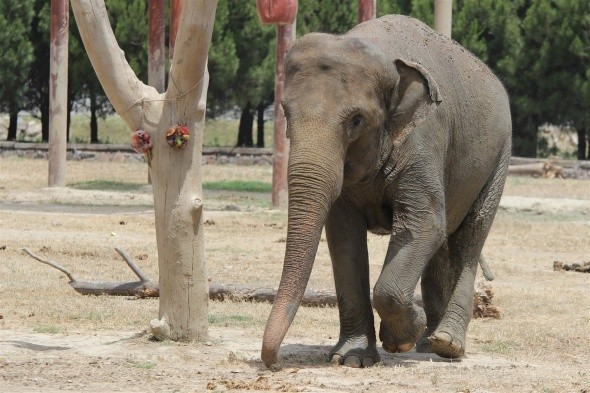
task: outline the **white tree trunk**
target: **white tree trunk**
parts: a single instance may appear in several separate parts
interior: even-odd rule
[[[215,15],[217,0],[197,0],[186,2],[181,19],[176,46],[176,52],[171,66],[169,86],[165,94],[158,94],[155,89],[142,83],[132,71],[117,43],[108,20],[104,0],[72,0],[72,6],[84,44],[94,68],[109,99],[118,113],[132,130],[143,129],[151,135],[154,147],[148,155],[153,185],[159,265],[160,303],[159,317],[171,339],[181,341],[202,340],[207,337],[208,279],[205,266],[202,215],[201,157],[208,75],[206,69],[207,57]],[[167,129],[177,125],[187,126],[190,131],[190,140],[181,150],[170,147],[166,140]]]

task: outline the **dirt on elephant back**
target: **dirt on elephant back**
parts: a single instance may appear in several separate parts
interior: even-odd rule
[[[505,196],[483,253],[495,276],[493,302],[501,311],[502,319],[473,319],[468,332],[467,357],[454,361],[419,353],[389,354],[380,350],[382,362],[368,369],[353,369],[329,364],[327,355],[339,336],[338,314],[335,308],[301,308],[280,350],[280,370],[266,370],[260,359],[261,338],[271,305],[224,301],[209,303],[209,339],[205,342],[182,343],[152,341],[144,329],[158,313],[158,300],[79,295],[69,287],[65,275],[31,259],[20,250],[25,247],[68,268],[80,280],[135,280],[113,247],[121,245],[152,278],[157,279],[157,260],[151,192],[146,183],[145,167],[139,163],[68,162],[68,188],[45,189],[47,161],[0,158],[0,392],[50,392],[73,391],[93,392],[212,391],[317,392],[590,392],[590,275],[569,271],[554,271],[552,262],[581,263],[588,260],[590,227],[590,182],[582,180],[509,178]],[[206,193],[206,248],[208,273],[213,282],[276,288],[281,273],[287,212],[271,209],[269,194],[218,191]],[[206,182],[222,179],[271,179],[269,166],[243,167],[227,165],[204,167]],[[308,288],[319,290],[334,290],[326,239],[322,239]],[[387,236],[369,236],[371,283],[376,282],[388,242]],[[141,186],[112,191],[79,189],[79,184],[97,179]]]

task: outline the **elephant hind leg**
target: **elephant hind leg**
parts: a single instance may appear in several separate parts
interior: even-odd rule
[[[440,356],[448,358],[457,358],[463,356],[465,351],[467,326],[472,317],[473,309],[474,284],[477,268],[480,262],[482,249],[490,229],[499,204],[502,191],[505,182],[510,151],[508,145],[497,169],[480,194],[470,211],[457,230],[448,238],[449,256],[450,260],[457,272],[455,281],[447,283],[452,290],[448,305],[441,320],[433,334],[428,337],[432,350]]]
[[[446,241],[434,255],[428,263],[422,275],[421,282],[421,289],[423,306],[426,316],[426,320],[427,328],[416,346],[416,352],[427,353],[433,352],[428,338],[433,334],[440,323],[447,308],[458,274],[460,273],[452,262],[449,255],[449,248]]]

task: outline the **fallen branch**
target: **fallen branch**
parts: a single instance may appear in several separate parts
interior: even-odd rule
[[[47,260],[33,253],[30,249],[24,248],[23,251],[36,260],[40,262],[48,265],[64,273],[70,279],[69,284],[79,293],[85,295],[105,295],[146,297],[157,297],[159,294],[158,284],[150,279],[131,259],[122,249],[116,247],[116,250],[123,258],[134,273],[139,277],[140,281],[130,282],[95,281],[89,282],[76,280],[74,276],[65,268],[56,262]]]
[[[245,286],[227,285],[210,283],[209,288],[209,298],[212,300],[217,300],[221,301],[226,300],[256,302],[266,302],[271,303],[273,302],[277,292],[275,289],[267,288],[254,288]],[[333,307],[337,306],[337,299],[334,293],[327,291],[315,291],[309,289],[305,291],[301,304],[302,306],[313,307]]]
[[[69,284],[80,294],[89,295],[135,296],[139,298],[159,297],[159,286],[141,270],[126,252],[120,248],[115,248],[133,272],[139,277],[140,281],[133,282],[85,281],[79,281],[65,268],[56,262],[45,259],[35,254],[30,250],[24,247],[23,251],[36,260],[52,267],[64,273],[70,280]],[[209,283],[209,299],[221,301],[225,300],[257,302],[273,302],[276,295],[276,290],[268,288],[255,288],[244,286]],[[322,291],[306,290],[301,305],[311,307],[333,307],[337,305],[336,295],[330,292]]]
[[[76,280],[72,274],[58,263],[44,259],[24,247],[23,251],[36,260],[55,268],[67,275],[70,280],[69,284],[80,294],[89,295],[134,296],[140,298],[159,297],[159,285],[152,280],[140,269],[126,252],[120,248],[115,249],[120,254],[127,264],[141,280],[137,282],[109,282],[105,281],[85,282]],[[276,289],[266,288],[259,288],[237,285],[228,285],[213,283],[209,283],[209,299],[216,301],[230,300],[235,301],[258,302],[272,303],[277,293]],[[475,292],[474,311],[473,318],[480,318],[486,317],[495,318],[501,318],[501,313],[497,306],[492,305],[493,294],[491,284],[479,283]],[[331,291],[318,291],[307,289],[304,294],[301,305],[308,307],[337,307],[337,296]],[[414,302],[422,307],[422,298],[420,293],[414,295]],[[482,258],[480,264],[488,266]],[[161,323],[165,326],[165,321]]]

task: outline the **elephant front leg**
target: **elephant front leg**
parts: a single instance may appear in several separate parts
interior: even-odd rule
[[[444,241],[444,220],[441,215],[431,214],[420,217],[413,217],[410,225],[407,218],[398,222],[403,223],[394,228],[382,272],[375,286],[373,297],[373,303],[381,318],[381,323],[379,337],[385,350],[389,352],[405,352],[413,349],[417,342],[421,337],[426,327],[426,316],[424,310],[413,302],[413,294],[420,277],[427,263]]]
[[[339,341],[330,353],[330,361],[353,367],[365,367],[370,366],[380,361],[380,357],[377,351],[373,312],[370,297],[369,271],[367,241],[367,226],[364,217],[355,209],[346,205],[340,198],[331,208],[326,225],[326,232],[333,268],[339,310],[340,328]]]

